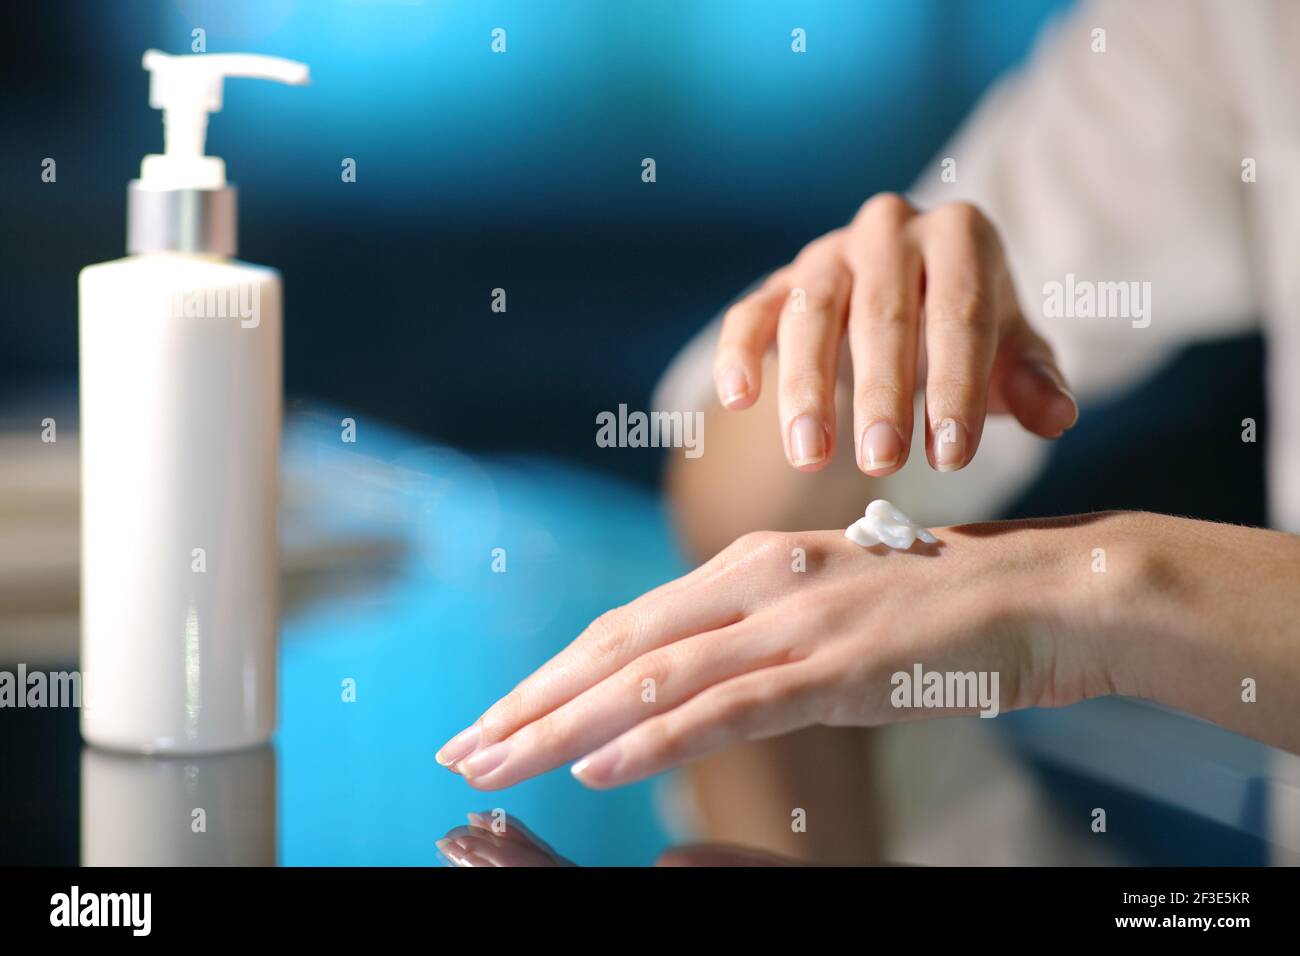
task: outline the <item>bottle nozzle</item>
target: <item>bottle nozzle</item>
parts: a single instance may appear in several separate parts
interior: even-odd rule
[[[208,114],[222,109],[224,79],[231,77],[259,78],[294,85],[308,83],[309,71],[305,64],[277,57],[254,54],[205,54],[173,56],[156,50],[149,50],[143,56],[142,65],[150,74],[150,106],[164,111],[165,146],[163,155],[148,155],[142,164],[141,182],[151,188],[217,189],[225,185],[224,163],[218,158],[204,155]]]

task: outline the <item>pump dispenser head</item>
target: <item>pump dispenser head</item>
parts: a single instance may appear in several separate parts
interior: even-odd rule
[[[253,54],[205,54],[173,56],[151,49],[143,55],[142,66],[150,72],[150,106],[163,111],[164,153],[147,155],[142,162],[140,179],[131,182],[128,195],[128,250],[131,254],[154,251],[179,251],[234,256],[236,238],[235,187],[227,185],[223,160],[204,154],[208,114],[222,109],[224,80],[228,77],[248,77],[302,86],[308,82],[308,66],[282,58]]]

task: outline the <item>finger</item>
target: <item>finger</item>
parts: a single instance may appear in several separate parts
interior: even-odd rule
[[[495,865],[477,853],[472,851],[469,846],[461,836],[454,831],[435,842],[436,849],[441,858],[452,866],[461,867],[491,867]]]
[[[471,811],[467,813],[467,819],[471,827],[485,830],[503,838],[530,845],[554,855],[554,850],[521,820],[502,811],[491,810],[489,811]]]
[[[901,198],[897,203],[866,208],[856,227],[849,258],[854,277],[848,317],[848,337],[854,372],[853,406],[857,464],[864,473],[875,476],[889,475],[907,462],[912,434],[920,317],[922,263],[919,251],[900,229],[915,214]]]
[[[585,785],[600,789],[627,784],[741,742],[761,739],[815,724],[821,678],[808,663],[798,663],[759,670],[716,685],[673,710],[643,722],[574,765],[571,772]]]
[[[575,865],[561,855],[518,817],[513,815],[503,815],[502,821],[504,825],[500,833],[491,824],[491,816],[496,811],[484,812],[471,811],[466,815],[472,827],[488,830],[502,839],[513,841],[538,850],[548,855],[560,865],[569,866]]]
[[[996,350],[999,317],[993,313],[995,272],[1001,254],[990,225],[970,206],[953,203],[927,215],[928,225],[922,235],[925,279],[924,320],[928,365],[926,387],[927,446],[930,465],[940,472],[961,469],[971,460],[979,444],[987,408],[990,376]]]
[[[627,605],[601,615],[568,646],[492,706],[475,723],[443,745],[436,757],[439,764],[463,773],[469,760],[475,760],[470,770],[480,777],[505,758],[505,750],[496,746],[521,727],[548,713],[649,650],[696,633],[713,630],[734,622],[741,616],[732,587],[717,586],[718,575],[728,574],[735,564],[731,551],[725,551],[686,576],[648,592]]]
[[[788,291],[783,270],[771,275],[762,287],[734,304],[725,314],[715,357],[714,370],[715,385],[721,405],[730,409],[743,409],[753,404],[760,392],[763,358],[773,341],[781,308]]]
[[[440,851],[459,866],[518,867],[551,867],[561,865],[553,856],[532,845],[515,842],[476,828],[458,828],[436,843]]]
[[[839,349],[852,279],[838,254],[820,253],[802,265],[797,263],[791,280],[791,291],[782,310],[777,327],[779,366],[778,406],[787,458],[796,469],[815,472],[831,461],[835,428],[835,389]]]
[[[1050,347],[1021,316],[1017,316],[1010,331],[1002,336],[992,372],[991,400],[1002,410],[1010,412],[1028,431],[1046,438],[1055,438],[1073,426],[1078,418],[1078,403],[1069,388]]]
[[[776,629],[758,630],[742,621],[729,627],[680,640],[647,653],[603,681],[518,731],[500,746],[507,749],[505,759],[481,776],[466,772],[466,781],[476,789],[493,790],[508,787],[589,753],[642,722],[681,705],[707,689],[741,675],[789,661],[790,651],[785,635]]]

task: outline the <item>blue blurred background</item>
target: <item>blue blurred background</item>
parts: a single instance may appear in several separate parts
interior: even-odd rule
[[[114,3],[52,0],[7,5],[0,49],[6,95],[0,103],[1,272],[5,294],[0,388],[25,394],[59,381],[75,387],[77,270],[124,254],[125,189],[145,153],[161,150],[161,113],[149,108],[140,55],[147,48],[189,53],[193,28],[206,30],[207,52],[253,51],[301,59],[313,69],[307,89],[243,80],[228,82],[224,110],[211,118],[208,143],[240,188],[241,258],[278,267],[286,280],[286,388],[289,398],[325,399],[357,416],[378,417],[468,449],[542,450],[651,482],[660,461],[653,450],[603,455],[591,439],[595,412],[625,403],[644,408],[656,377],[682,342],[756,275],[787,260],[809,239],[844,222],[875,190],[906,188],[990,81],[1024,55],[1043,20],[1065,5],[1059,0],[1024,0],[992,6],[975,0],[819,0],[797,3],[758,0],[351,2],[344,0],[134,0]],[[507,290],[508,312],[490,312],[491,289]],[[791,53],[791,29],[806,30],[808,53]],[[39,180],[45,156],[58,162],[57,184]],[[506,29],[506,54],[491,53],[491,30]],[[657,160],[657,183],[640,181],[644,157]],[[357,182],[339,178],[343,157],[357,160]]]

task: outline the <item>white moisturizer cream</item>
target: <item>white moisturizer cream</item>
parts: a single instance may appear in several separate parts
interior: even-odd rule
[[[893,549],[906,550],[917,540],[932,544],[938,541],[928,530],[915,523],[891,503],[883,499],[876,499],[867,506],[864,517],[858,520],[846,530],[845,537],[863,547],[871,547],[877,544],[884,544]]]

